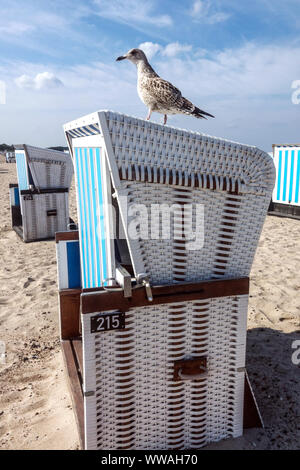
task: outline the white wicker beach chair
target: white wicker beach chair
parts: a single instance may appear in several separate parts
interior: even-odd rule
[[[73,174],[73,165],[69,154],[62,152],[39,148],[27,145],[16,145],[15,148],[19,195],[19,202],[15,205],[11,204],[12,216],[12,224],[17,233],[21,236],[24,241],[30,241],[53,238],[56,231],[66,230],[69,222],[68,193]],[[11,188],[11,199],[12,193],[16,190]]]
[[[81,297],[81,314],[83,349],[84,439],[86,449],[175,449],[198,448],[209,442],[242,434],[248,287],[247,281],[274,184],[274,165],[269,155],[257,148],[153,123],[112,112],[100,111],[64,125],[75,169],[78,210],[82,292]],[[112,219],[112,207],[120,214],[119,233],[123,231],[137,285],[129,294],[105,292],[112,279],[118,280],[118,265],[128,254],[115,241],[116,227]],[[170,239],[162,239],[159,235],[162,229],[159,219],[152,226],[152,236],[144,237],[151,207],[161,204],[176,205],[172,218]],[[201,243],[197,249],[191,249],[191,238],[177,236],[182,230],[182,221],[185,207],[188,228]],[[138,204],[148,209],[144,213],[131,215]],[[131,236],[130,224],[137,221],[137,236]],[[199,219],[193,209],[196,205],[201,207]],[[142,279],[148,290],[138,283]],[[150,293],[148,279],[152,287]]]
[[[300,144],[284,144],[282,145],[273,145],[273,157],[276,170],[276,180],[272,196],[271,212],[275,214],[284,215],[294,217],[299,219],[300,215]]]

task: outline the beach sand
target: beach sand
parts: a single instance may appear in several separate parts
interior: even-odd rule
[[[6,362],[0,365],[0,449],[79,449],[79,441],[65,374],[59,342],[57,282],[55,245],[53,241],[24,244],[11,228],[8,185],[17,181],[15,164],[6,164],[0,156],[0,280],[1,284],[0,303],[0,340],[6,343]],[[254,429],[246,431],[243,437],[209,445],[206,449],[300,449],[300,366],[292,363],[293,341],[300,340],[300,221],[269,216],[266,220],[252,270],[248,323],[247,368],[265,425],[265,429]],[[70,216],[77,220],[74,187],[70,195]]]

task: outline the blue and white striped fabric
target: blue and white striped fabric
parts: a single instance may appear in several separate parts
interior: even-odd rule
[[[91,124],[91,125],[80,127],[68,131],[68,134],[73,138],[83,137],[88,136],[100,134],[99,124]]]
[[[108,252],[106,244],[106,238],[105,221],[103,199],[103,162],[101,162],[101,152],[99,148],[76,148],[74,150],[74,162],[77,192],[79,227],[79,238],[82,243],[80,252],[81,262],[82,286],[84,288],[100,287],[104,284],[104,280],[108,278]]]
[[[80,258],[79,240],[69,240],[67,241],[60,241],[56,244],[57,254],[58,278],[58,285],[59,289],[68,289],[81,288]]]
[[[29,184],[28,171],[27,164],[24,151],[17,151],[15,155],[16,157],[16,161],[17,171],[19,190],[25,190],[29,189]]]
[[[13,206],[20,206],[20,198],[19,193],[19,189],[16,185],[16,187],[11,187],[10,190],[10,205]]]
[[[274,162],[276,169],[276,181],[273,193],[272,202],[295,205],[300,205],[300,146],[276,146],[274,149]]]

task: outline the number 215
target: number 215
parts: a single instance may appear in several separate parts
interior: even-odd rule
[[[120,319],[118,315],[107,315],[109,316],[104,316],[97,318],[98,325],[97,327],[97,331],[104,331],[110,329],[116,329],[120,327]]]

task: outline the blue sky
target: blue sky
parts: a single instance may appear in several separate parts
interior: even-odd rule
[[[273,143],[299,142],[300,105],[292,104],[292,83],[300,79],[300,0],[252,0],[252,2],[236,0],[149,0],[145,1],[137,0],[13,0],[9,2],[0,0],[0,79],[6,83],[6,104],[0,104],[0,142],[15,143],[23,142],[44,146],[65,144],[62,128],[63,123],[99,109],[110,109],[145,118],[147,111],[136,92],[136,70],[130,62],[115,63],[115,58],[134,46],[143,48],[157,72],[180,88],[183,95],[217,117],[213,120],[204,121],[180,115],[169,118],[169,124],[256,145],[268,151]],[[160,123],[163,117],[153,113],[152,119]]]

